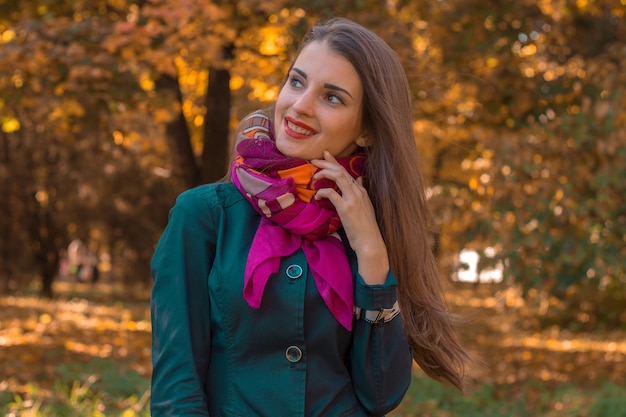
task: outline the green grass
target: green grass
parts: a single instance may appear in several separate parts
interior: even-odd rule
[[[106,359],[94,359],[87,363],[76,363],[60,365],[55,368],[56,379],[52,390],[45,390],[32,383],[20,388],[19,392],[4,391],[0,393],[0,415],[7,417],[149,417],[149,380],[132,370],[126,369],[118,362]]]
[[[509,386],[498,386],[491,384],[483,384],[465,395],[421,375],[416,375],[401,406],[387,417],[626,417],[626,388],[609,382],[598,384],[591,389],[565,383],[556,385],[538,381],[529,381]],[[32,382],[18,392],[0,391],[0,415],[7,417],[149,417],[149,380],[134,371],[124,368],[124,364],[108,359],[95,359],[87,363],[77,363],[60,365],[55,368],[57,379],[52,390],[44,390]]]
[[[71,283],[58,287],[59,299],[55,301],[41,300],[34,296],[0,297],[0,337],[10,348],[0,350],[0,417],[149,417],[149,302],[146,294],[124,299],[122,289],[104,285],[96,287]],[[536,312],[531,308],[508,309],[505,316],[500,315],[492,292],[478,293],[473,289],[457,294],[452,300],[467,311],[480,313],[481,320],[467,337],[475,337],[476,347],[503,361],[497,372],[486,369],[470,377],[477,382],[465,396],[434,381],[417,371],[404,401],[389,417],[626,417],[626,386],[616,384],[624,382],[625,335],[622,331],[574,334],[570,331],[549,332],[533,328]],[[521,331],[520,339],[511,339],[506,347],[500,339],[510,327]],[[521,339],[536,342],[537,350],[524,345]],[[38,331],[48,339],[43,345],[37,337]],[[564,343],[571,343],[576,352],[564,348]],[[109,346],[109,350],[99,350],[100,346]]]
[[[452,388],[446,387],[426,377],[416,375],[401,406],[387,417],[626,417],[626,387],[616,385],[610,382],[603,383],[591,388],[584,388],[566,383],[556,385],[538,381],[529,381],[513,386],[498,386],[491,384],[484,384],[465,395]]]

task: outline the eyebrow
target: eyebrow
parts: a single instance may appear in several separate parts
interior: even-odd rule
[[[348,95],[353,100],[353,96],[345,89],[336,85],[328,83],[325,83],[324,86],[326,88],[335,90],[343,92]],[[306,80],[307,78],[307,74],[303,71],[297,68],[293,67],[292,66],[292,70],[296,72],[300,75]]]

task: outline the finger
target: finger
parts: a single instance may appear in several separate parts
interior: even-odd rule
[[[336,159],[329,151],[325,150],[323,154],[324,159],[328,161],[335,162],[336,164],[337,160]]]
[[[334,157],[329,152],[325,151],[323,155],[324,159],[315,159],[311,160],[311,163],[321,169],[329,169],[333,168],[340,167],[340,165]]]
[[[316,180],[317,179],[323,178],[333,180],[341,190],[345,189],[345,186],[351,186],[355,185],[356,181],[348,172],[344,167],[339,164],[334,156],[325,150],[324,155],[325,160],[312,160],[311,162],[320,169],[315,175]]]
[[[326,151],[324,151],[324,157],[326,161],[330,162],[340,171],[340,175],[344,176],[347,180],[348,181],[348,185],[353,185],[356,183],[356,179],[350,174],[348,172],[345,168],[338,163],[336,159],[330,152]],[[357,184],[362,185],[362,180]]]
[[[323,188],[318,190],[315,194],[314,199],[317,200],[324,199],[328,199],[336,208],[342,204],[342,196],[338,192],[331,188]]]
[[[331,168],[324,168],[317,172],[314,176],[314,180],[319,181],[325,180],[329,181],[333,183],[340,189],[344,190],[353,185],[355,185],[355,180],[341,167],[333,167]],[[328,184],[329,187],[333,185]]]

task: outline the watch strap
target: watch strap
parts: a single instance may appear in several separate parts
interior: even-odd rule
[[[392,307],[388,309],[366,310],[356,306],[354,308],[354,315],[357,320],[363,320],[369,323],[373,323],[388,322],[392,320],[400,313],[400,308],[397,300]]]

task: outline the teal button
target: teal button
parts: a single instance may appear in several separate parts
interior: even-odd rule
[[[293,345],[293,346],[288,347],[285,352],[287,360],[292,363],[296,363],[300,361],[302,359],[303,353],[301,349],[297,346]]]
[[[297,265],[294,264],[287,267],[286,272],[287,276],[291,279],[297,279],[301,277],[303,273],[303,270],[301,266]]]

